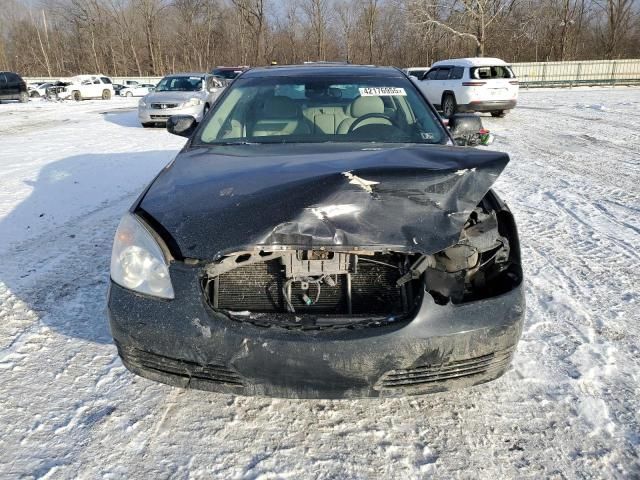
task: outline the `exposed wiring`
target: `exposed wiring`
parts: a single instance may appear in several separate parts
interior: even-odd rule
[[[482,268],[483,267],[496,258],[500,252],[504,249],[504,244],[505,243],[500,240],[498,240],[500,244],[500,247],[498,247],[493,255],[481,264],[480,264],[478,268]]]
[[[287,280],[283,286],[282,291],[283,297],[285,301],[287,309],[287,311],[291,313],[295,313],[295,310],[292,304],[289,294],[289,288],[292,283],[293,283],[294,279],[292,278],[288,280]]]
[[[286,306],[287,311],[291,313],[295,313],[295,309],[292,302],[291,298],[289,294],[289,289],[293,282],[299,281],[304,282],[315,285],[317,291],[315,297],[312,304],[316,304],[319,300],[321,293],[321,283],[330,275],[324,275],[317,279],[311,278],[291,278],[287,280],[284,284],[282,288],[282,292],[283,296]],[[336,280],[331,279],[337,285],[337,277]]]
[[[400,267],[380,261],[368,259],[361,256],[360,255],[359,260],[363,262],[367,262],[376,264],[400,270]]]

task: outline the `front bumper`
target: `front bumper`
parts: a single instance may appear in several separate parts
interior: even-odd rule
[[[486,112],[508,110],[515,108],[517,103],[517,100],[486,100],[484,101],[472,101],[468,104],[458,105],[458,110],[462,112]]]
[[[186,107],[166,108],[152,108],[148,105],[145,107],[138,107],[138,116],[140,123],[165,123],[170,116],[175,115],[189,115],[194,117],[198,123],[201,121],[203,117],[204,104]]]
[[[507,370],[522,330],[524,315],[524,296],[522,284],[500,296],[459,305],[438,306],[427,293],[414,320],[400,324],[359,329],[343,329],[331,331],[291,331],[275,327],[267,328],[232,320],[214,311],[206,304],[200,285],[200,269],[176,263],[170,269],[176,300],[167,301],[139,295],[112,283],[109,295],[108,309],[111,331],[124,365],[133,372],[147,378],[176,386],[236,394],[299,398],[338,398],[392,396],[430,393],[474,385],[495,379]]]

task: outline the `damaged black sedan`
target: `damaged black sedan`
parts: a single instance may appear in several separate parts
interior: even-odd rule
[[[452,137],[431,106],[402,72],[392,68],[340,65],[307,65],[253,69],[242,73],[224,92],[200,125],[189,117],[171,117],[167,129],[190,138],[181,152],[151,183],[120,223],[114,241],[108,309],[112,334],[125,367],[138,375],[173,385],[236,394],[304,398],[334,398],[422,394],[478,384],[500,377],[509,366],[523,326],[524,302],[519,243],[513,216],[491,187],[509,161],[507,154],[454,145]]]

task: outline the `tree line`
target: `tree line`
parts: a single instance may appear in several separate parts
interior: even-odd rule
[[[640,58],[640,0],[49,0],[2,0],[0,11],[0,70],[16,71],[25,76],[66,76],[80,73],[97,72],[118,76],[152,76],[181,71],[207,71],[217,65],[262,65],[274,62],[285,64],[329,60],[402,66],[427,66],[438,59],[469,56],[496,56],[511,62],[632,58]]]

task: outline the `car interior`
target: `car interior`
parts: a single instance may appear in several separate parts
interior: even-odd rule
[[[252,139],[259,142],[267,142],[270,138],[275,142],[384,140],[395,141],[436,143],[440,136],[434,118],[425,111],[417,119],[406,95],[360,95],[358,85],[303,84],[298,85],[287,84],[235,90],[243,91],[234,98],[233,92],[212,117],[201,137],[204,142],[217,142],[234,139]]]

